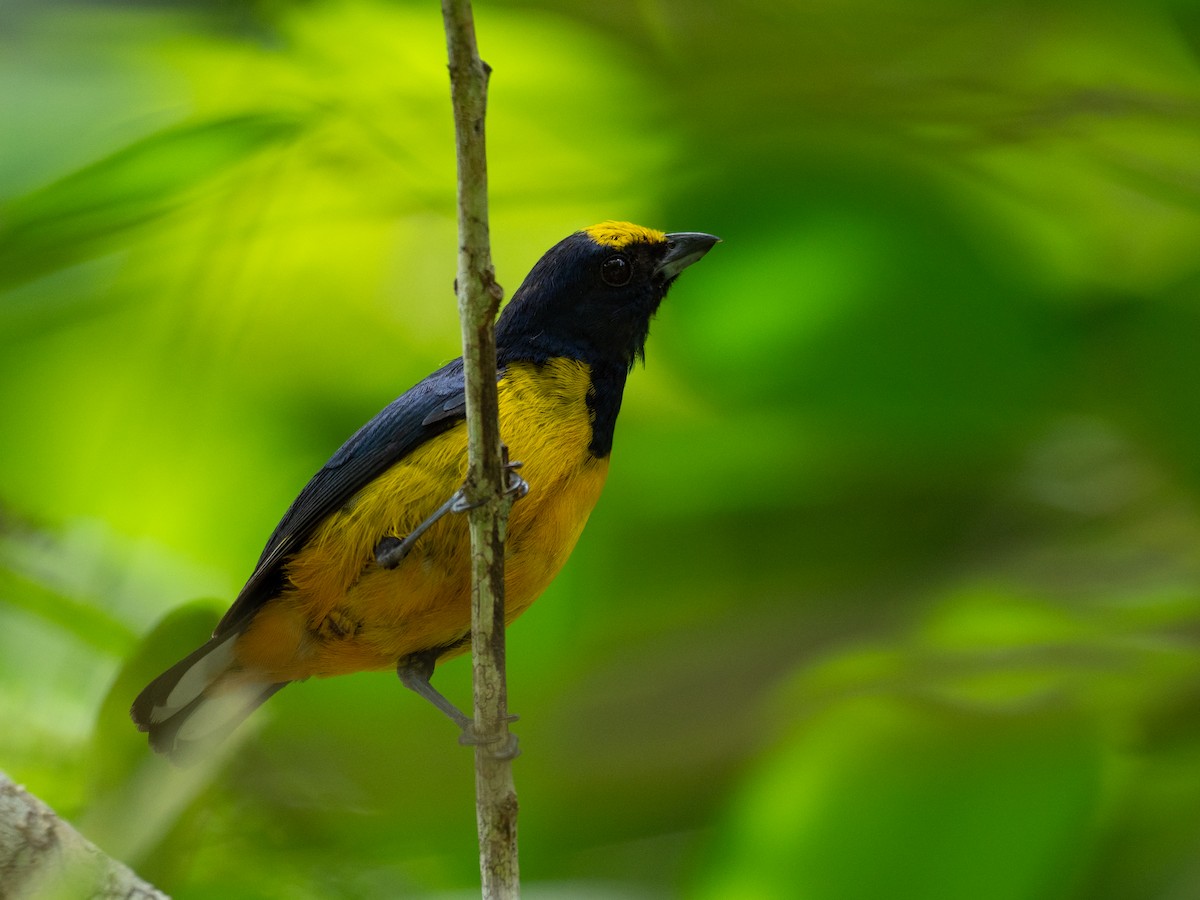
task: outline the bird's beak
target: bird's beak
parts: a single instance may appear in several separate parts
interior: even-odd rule
[[[667,233],[667,252],[656,268],[656,273],[668,280],[674,279],[682,270],[701,259],[721,238],[703,233]]]

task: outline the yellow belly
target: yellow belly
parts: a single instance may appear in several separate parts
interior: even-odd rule
[[[466,468],[466,424],[459,423],[391,467],[322,523],[286,568],[291,587],[263,606],[236,645],[238,663],[280,681],[392,667],[407,654],[455,643],[470,630],[469,537],[465,514],[446,515],[418,540],[407,557],[394,570],[381,569],[374,561],[375,546],[386,535],[405,537],[462,485]],[[562,358],[538,367],[528,364],[512,365],[499,385],[501,433],[531,490],[512,507],[506,545],[506,621],[519,616],[550,583],[570,554],[603,487],[609,461],[590,455],[591,423],[585,397],[591,380],[587,365]]]

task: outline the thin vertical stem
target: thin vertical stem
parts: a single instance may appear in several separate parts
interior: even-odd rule
[[[504,565],[504,534],[512,496],[505,491],[507,481],[499,430],[494,323],[502,293],[494,278],[489,244],[485,131],[486,95],[490,69],[478,56],[470,0],[442,0],[455,122],[458,169],[458,222],[459,244],[456,285],[462,328],[468,438],[467,500],[477,505],[469,513],[472,551],[472,634],[475,732],[476,804],[483,897],[487,900],[508,900],[519,897],[517,842],[517,800],[512,778],[511,760],[491,751],[509,744],[505,674]]]

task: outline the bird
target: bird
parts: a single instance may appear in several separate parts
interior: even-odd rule
[[[131,718],[155,750],[184,765],[204,757],[269,697],[293,681],[394,668],[403,684],[432,702],[467,732],[472,722],[430,684],[435,666],[471,649],[470,538],[460,490],[468,468],[463,363],[460,357],[439,368],[393,401],[348,439],[302,489],[272,533],[252,573],[208,641],[154,679],[132,702]],[[500,434],[522,476],[509,469],[509,489],[522,498],[511,507],[505,546],[506,626],[523,613],[550,583],[569,557],[604,487],[627,376],[643,356],[652,318],[680,273],[705,255],[720,239],[700,232],[666,233],[627,222],[607,221],[570,234],[541,256],[495,321]]]

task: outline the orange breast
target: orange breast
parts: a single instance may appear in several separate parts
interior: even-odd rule
[[[448,514],[423,535],[400,565],[388,571],[374,563],[374,549],[383,536],[405,536],[461,486],[466,468],[466,425],[461,424],[429,441],[391,467],[321,525],[286,568],[292,587],[263,606],[237,644],[238,663],[280,681],[392,667],[407,654],[455,643],[470,631],[469,538],[465,514]],[[567,560],[603,487],[609,461],[590,455],[591,426],[586,399],[591,374],[584,363],[559,358],[539,367],[527,364],[511,366],[499,385],[501,433],[531,490],[512,507],[506,546],[506,618],[510,623],[539,596]]]

